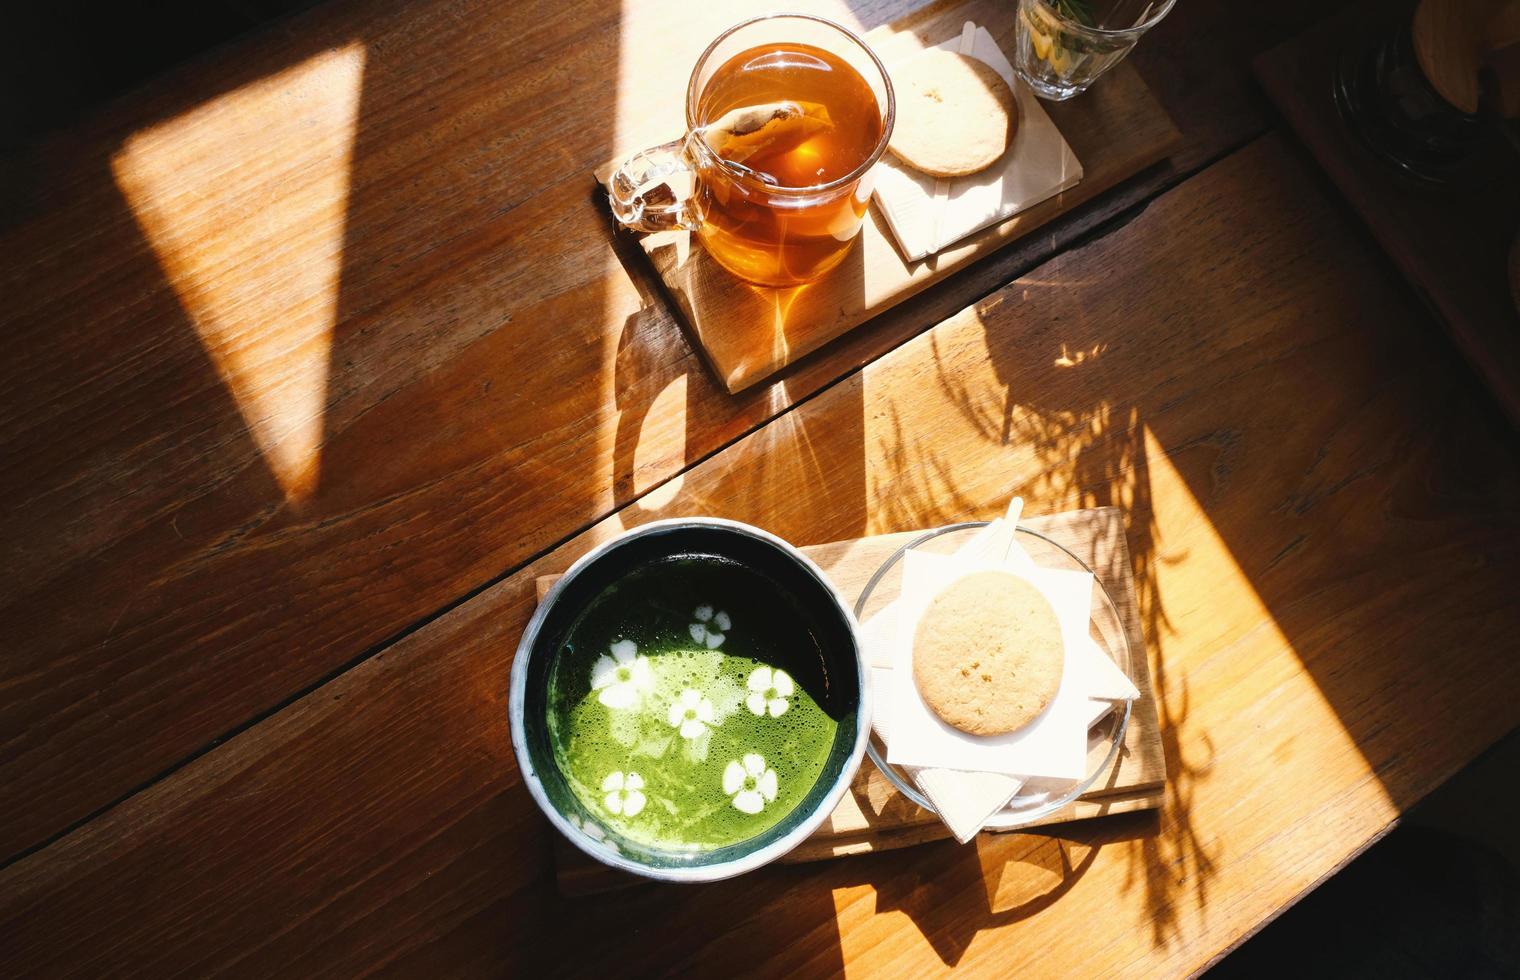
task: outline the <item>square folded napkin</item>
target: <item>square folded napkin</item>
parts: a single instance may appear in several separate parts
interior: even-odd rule
[[[1031,90],[1016,78],[1012,67],[986,28],[974,27],[967,54],[990,65],[1010,86],[1018,104],[1018,123],[1011,148],[990,169],[968,176],[943,179],[943,195],[936,196],[939,179],[913,169],[888,153],[882,158],[875,175],[875,199],[906,259],[913,263],[977,231],[1004,220],[1076,184],[1082,177],[1082,166]],[[963,51],[961,36],[935,46],[941,50]]]
[[[1039,568],[1022,548],[1013,543],[1005,557],[995,554],[1006,539],[1006,520],[993,521],[953,556],[911,552],[904,559],[902,595],[869,619],[862,629],[879,695],[873,726],[888,748],[888,761],[898,764],[916,781],[960,842],[964,843],[1028,784],[1046,791],[1066,786],[1085,775],[1089,730],[1113,709],[1115,701],[1138,698],[1137,688],[1094,642],[1089,632],[1091,574]],[[1067,657],[1057,701],[1029,729],[992,739],[977,739],[947,726],[924,705],[911,678],[911,641],[917,620],[932,597],[965,573],[994,567],[1026,576],[1050,598],[1061,622]]]
[[[893,737],[887,759],[894,764],[1079,780],[1085,771],[1088,709],[1087,675],[1092,664],[1089,633],[1091,573],[1021,567],[1017,572],[1044,595],[1055,611],[1061,629],[1065,663],[1056,697],[1036,720],[1015,732],[990,736],[973,736],[948,725],[926,704],[912,678],[913,641],[918,622],[932,600],[954,582],[970,572],[1006,568],[1001,562],[962,562],[955,557],[909,552],[904,558],[903,593],[906,603],[900,611],[893,665],[896,674],[888,698],[891,708]]]

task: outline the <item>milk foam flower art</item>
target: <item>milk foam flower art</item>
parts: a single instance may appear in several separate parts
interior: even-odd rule
[[[785,713],[789,706],[788,698],[795,692],[794,682],[785,671],[761,665],[751,672],[746,683],[749,693],[745,704],[754,715],[763,716],[768,713],[773,718]]]
[[[685,739],[696,739],[705,733],[714,720],[715,714],[714,707],[711,701],[695,688],[684,689],[668,709],[667,718],[670,725],[679,729],[680,736]]]
[[[636,816],[645,806],[646,798],[643,792],[644,780],[638,773],[615,771],[606,776],[600,787],[605,794],[604,803],[609,811],[615,815],[622,815],[630,818]]]
[[[731,796],[734,807],[747,814],[757,814],[763,810],[766,804],[775,800],[778,792],[778,779],[775,771],[767,766],[764,757],[756,753],[749,753],[744,756],[742,761],[731,761],[725,769],[722,783],[725,794]]]
[[[690,624],[688,628],[693,642],[703,644],[709,649],[716,649],[723,643],[732,624],[728,613],[720,610],[715,612],[713,606],[704,604],[697,607],[693,614],[696,621]]]
[[[593,665],[591,687],[599,692],[598,699],[602,705],[613,709],[625,709],[634,706],[643,694],[653,688],[654,680],[648,657],[637,655],[637,645],[631,640],[624,639],[610,644],[610,655],[603,654]]]

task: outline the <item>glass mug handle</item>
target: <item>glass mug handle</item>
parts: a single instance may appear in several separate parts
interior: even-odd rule
[[[640,232],[655,232],[679,229],[695,231],[703,224],[704,212],[701,194],[697,192],[699,178],[691,165],[685,136],[671,142],[635,153],[617,167],[608,183],[609,198],[613,215],[621,225]],[[689,174],[690,188],[685,194],[672,185],[670,178]]]

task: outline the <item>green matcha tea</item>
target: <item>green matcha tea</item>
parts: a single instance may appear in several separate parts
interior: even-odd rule
[[[824,768],[839,724],[825,709],[827,684],[822,653],[803,613],[776,583],[748,567],[715,556],[689,555],[664,559],[634,571],[597,595],[571,626],[549,672],[548,731],[557,764],[581,803],[606,827],[641,845],[673,850],[703,850],[745,841],[779,823],[807,796]]]

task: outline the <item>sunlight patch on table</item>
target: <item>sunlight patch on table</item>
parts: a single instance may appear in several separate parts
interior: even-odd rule
[[[870,532],[881,533],[989,516],[1001,510],[1012,492],[1023,494],[1032,515],[1113,504],[1124,512],[1131,552],[1142,562],[1137,586],[1149,643],[1164,653],[1173,642],[1198,651],[1249,641],[1261,667],[1308,682],[1315,713],[1336,736],[1324,748],[1372,776],[1351,735],[1336,720],[1335,709],[1316,685],[1215,522],[1260,528],[1258,547],[1280,547],[1275,517],[1246,522],[1229,514],[1239,496],[1225,493],[1213,500],[1217,446],[1207,441],[1190,443],[1171,455],[1148,427],[1142,402],[1126,396],[1131,367],[1105,337],[1056,329],[1032,330],[1014,310],[993,317],[971,308],[904,346],[900,354],[868,365],[861,379]],[[1177,790],[1203,778],[1208,768],[1207,734],[1186,727],[1186,679],[1156,672],[1172,690],[1162,692],[1181,741],[1184,767]]]
[[[687,419],[686,415],[688,376],[681,374],[672,379],[653,400],[640,426],[633,454],[633,493],[642,495],[636,502],[640,509],[658,511],[668,506],[679,494],[683,483],[684,473],[660,485],[667,475],[681,470],[685,462]]]
[[[1152,550],[1138,588],[1162,731],[1169,742],[1167,792],[1160,835],[1126,842],[1125,850],[1133,869],[1125,889],[1143,894],[1132,927],[1149,930],[1157,946],[1178,948],[1206,933],[1212,920],[1236,911],[1210,907],[1210,891],[1228,895],[1242,887],[1228,882],[1272,880],[1287,901],[1314,882],[1324,869],[1306,857],[1343,847],[1398,816],[1397,806],[1305,659],[1315,651],[1296,649],[1217,529],[1219,521],[1229,525],[1228,500],[1199,499],[1201,460],[1189,455],[1211,451],[1196,442],[1169,453],[1148,426],[1142,428],[1144,458],[1148,479],[1148,515],[1125,506],[1131,550],[1147,539]],[[1228,815],[1231,820],[1249,820],[1249,811],[1232,812],[1230,802],[1249,798],[1254,784],[1264,779],[1290,789],[1301,819],[1286,841],[1281,830],[1256,834],[1238,825],[1204,822],[1198,814]],[[1300,642],[1334,642],[1328,633],[1301,632]],[[1231,738],[1232,730],[1254,732],[1252,739]]]
[[[873,534],[928,527],[995,515],[1016,487],[1025,487],[1043,472],[1047,464],[1038,441],[1027,439],[1017,423],[1032,416],[1028,409],[1016,405],[1020,393],[1001,379],[1008,358],[989,356],[985,332],[976,309],[967,309],[903,347],[904,354],[873,362],[862,375],[863,441],[870,510],[867,531]],[[1015,364],[1024,365],[1032,355],[1020,351]],[[1070,474],[1070,462],[1050,461]],[[1009,409],[1016,426],[1008,429]]]
[[[338,306],[352,157],[365,61],[365,46],[354,42],[232,91],[128,138],[111,160],[115,179],[215,368],[233,396],[250,434],[288,501],[296,503],[310,496],[318,486],[331,344]]]

